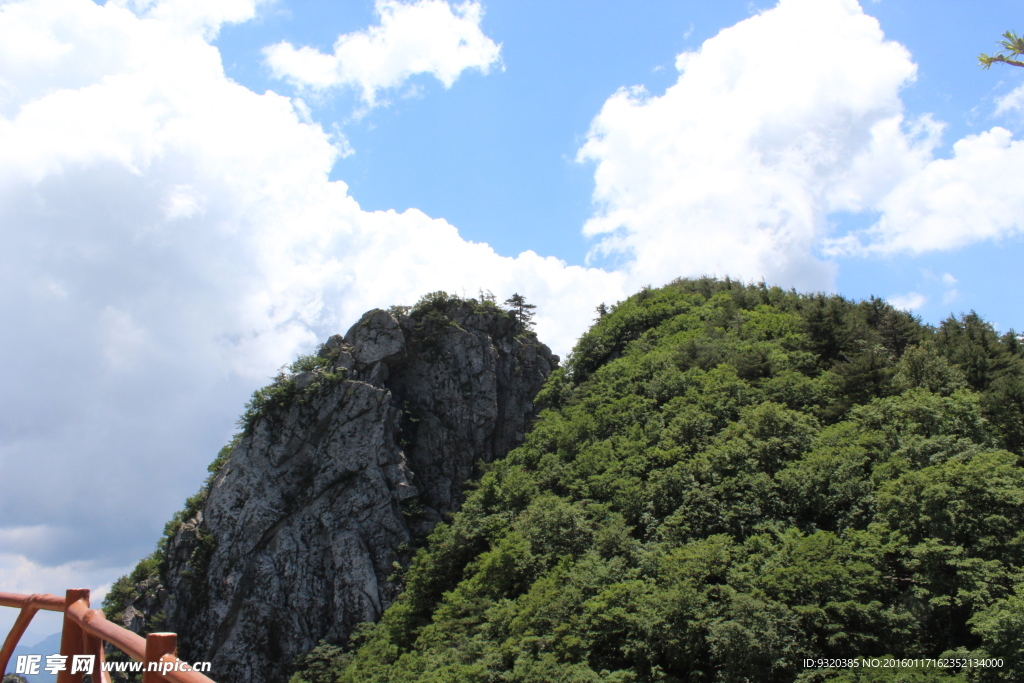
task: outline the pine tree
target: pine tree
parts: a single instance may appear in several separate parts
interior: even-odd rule
[[[533,311],[537,306],[527,303],[524,296],[515,293],[503,303],[510,306],[510,311],[516,320],[524,330],[533,330],[533,325],[532,319],[534,315]]]

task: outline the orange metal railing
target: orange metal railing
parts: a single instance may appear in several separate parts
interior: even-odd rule
[[[40,609],[64,613],[60,652],[70,662],[73,655],[91,655],[95,656],[92,680],[110,683],[110,673],[103,671],[104,655],[104,643],[110,643],[136,660],[143,662],[143,683],[215,683],[210,679],[196,671],[166,670],[176,663],[176,633],[151,633],[144,638],[122,627],[107,621],[101,610],[89,608],[89,589],[69,589],[63,599],[51,594],[38,594],[28,595],[0,592],[0,606],[20,608],[20,612],[0,651],[0,677],[6,674],[8,663],[15,648],[33,617]],[[69,665],[57,674],[57,683],[82,683],[83,673],[71,673]],[[161,667],[165,672],[147,670],[150,662],[164,662],[167,666]]]

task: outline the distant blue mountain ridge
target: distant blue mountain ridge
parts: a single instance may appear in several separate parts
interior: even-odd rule
[[[55,633],[46,637],[33,645],[20,644],[15,648],[8,666],[7,673],[14,673],[18,655],[42,655],[42,665],[45,665],[45,659],[46,655],[60,654],[61,633]],[[39,674],[33,675],[21,674],[31,683],[56,683],[56,674],[47,673],[41,665]]]

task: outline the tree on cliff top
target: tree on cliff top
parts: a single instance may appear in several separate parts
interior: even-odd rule
[[[525,330],[529,330],[533,329],[533,324],[532,320],[534,315],[533,310],[536,309],[536,305],[526,303],[525,297],[515,292],[511,297],[504,302],[511,307],[510,311],[516,319]]]

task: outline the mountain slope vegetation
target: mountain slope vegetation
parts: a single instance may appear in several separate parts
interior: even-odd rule
[[[1002,658],[1002,667],[903,668],[905,680],[1020,680],[1024,639],[1024,352],[1015,332],[999,335],[974,312],[931,327],[878,299],[863,301],[704,278],[642,291],[603,313],[537,398],[545,408],[522,446],[486,469],[451,522],[439,525],[403,576],[404,591],[377,624],[365,624],[345,648],[325,643],[301,659],[293,682],[692,681],[892,680],[893,670],[805,668],[805,658]]]

